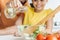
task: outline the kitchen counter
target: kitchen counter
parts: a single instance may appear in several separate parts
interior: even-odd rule
[[[22,37],[15,37],[11,35],[1,35],[0,38],[0,40],[24,40],[24,38]]]

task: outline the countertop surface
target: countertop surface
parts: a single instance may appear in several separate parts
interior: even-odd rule
[[[0,40],[24,40],[24,38],[22,37],[15,37],[11,35],[0,35]]]

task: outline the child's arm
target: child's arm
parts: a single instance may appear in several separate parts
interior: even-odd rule
[[[53,18],[49,18],[46,23],[46,32],[48,33],[52,33],[53,23]]]
[[[44,18],[43,17],[43,21],[42,19],[38,24],[42,24],[44,22],[48,20],[48,19],[53,17],[56,13],[60,11],[60,6],[58,6],[54,11],[49,14],[51,15],[49,15]],[[28,29],[24,30],[24,32],[29,33],[29,34],[34,32],[38,26],[37,25],[37,24],[36,24],[32,26],[27,28]]]

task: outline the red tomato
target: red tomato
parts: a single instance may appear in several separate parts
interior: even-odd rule
[[[56,36],[52,35],[47,35],[46,40],[58,40]]]
[[[56,37],[59,38],[59,34],[55,34]]]
[[[60,40],[60,35],[58,39],[59,40]]]
[[[59,40],[60,38],[60,29],[58,32],[57,30],[58,38]]]
[[[38,40],[44,40],[44,36],[42,34],[38,34],[36,38]]]
[[[60,32],[59,34],[58,32],[54,34],[58,39],[60,36]]]

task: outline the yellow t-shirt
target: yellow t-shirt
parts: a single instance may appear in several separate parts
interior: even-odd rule
[[[38,23],[45,17],[51,13],[53,11],[51,9],[47,9],[42,11],[39,13],[34,12],[34,9],[29,7],[28,6],[28,11],[26,12],[25,13],[24,23],[22,24],[26,25],[30,25],[30,26],[34,25]],[[42,23],[45,24],[45,22]]]

